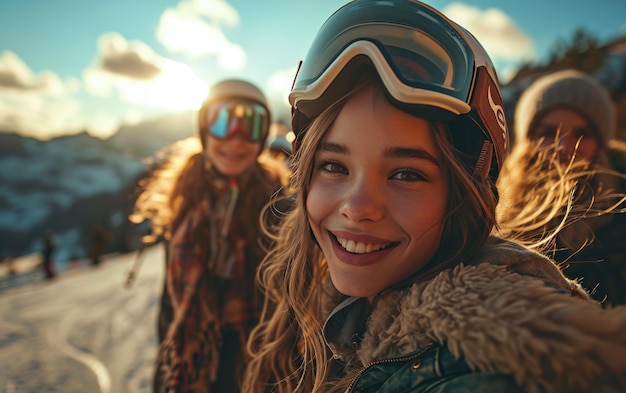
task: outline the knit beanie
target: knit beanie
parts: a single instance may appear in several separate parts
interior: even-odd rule
[[[613,103],[606,89],[595,79],[590,75],[574,70],[563,70],[543,76],[532,83],[521,95],[516,107],[514,125],[516,141],[520,141],[527,137],[530,130],[542,114],[553,107],[567,108],[575,110],[593,124],[598,132],[601,146],[606,147],[609,140],[614,137],[616,125],[616,116]]]

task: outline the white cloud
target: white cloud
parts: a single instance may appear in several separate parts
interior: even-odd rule
[[[99,53],[92,66],[83,72],[83,81],[73,77],[63,81],[54,72],[46,71],[35,75],[25,63],[13,52],[5,51],[0,56],[0,131],[9,131],[44,140],[63,135],[76,133],[86,130],[92,135],[103,138],[115,133],[122,121],[138,122],[143,118],[139,111],[146,110],[153,113],[157,110],[171,111],[196,109],[205,97],[208,86],[187,65],[158,56],[150,47],[139,41],[130,42],[118,33],[106,33],[99,38]],[[225,52],[224,59],[232,68],[245,63],[245,53],[232,46],[229,52]],[[94,98],[112,98],[102,107],[103,100],[94,100]],[[128,118],[130,107],[134,111]]]
[[[79,101],[78,96],[82,89],[80,80],[76,78],[68,78],[64,83],[54,72],[46,71],[35,76],[28,66],[15,54],[7,51],[0,58],[0,119],[0,130],[17,132],[22,135],[44,140],[59,136],[81,132],[86,129],[98,136],[107,136],[117,130],[117,123],[113,114],[97,115],[90,119],[85,119],[83,104]]]
[[[101,51],[94,66],[84,71],[83,75],[86,91],[97,97],[116,97],[126,102],[149,107],[173,110],[180,110],[196,108],[206,94],[207,86],[187,65],[157,56],[148,46],[140,42],[129,43],[120,34],[108,34],[100,38]],[[117,72],[112,72],[112,68],[103,66],[106,58],[120,60],[109,64],[117,64]],[[151,72],[158,67],[158,73]]]
[[[159,41],[172,53],[183,53],[193,56],[211,55],[216,57],[220,66],[225,69],[231,70],[239,70],[245,67],[247,57],[241,46],[229,40],[223,30],[224,27],[236,27],[239,23],[239,16],[236,10],[223,0],[183,0],[176,7],[167,9],[161,16],[156,34]]]
[[[90,94],[97,97],[110,97],[114,92],[114,82],[117,78],[113,77],[109,74],[104,72],[98,68],[88,68],[83,73],[83,80],[86,91]]]
[[[75,79],[69,79],[66,85],[54,72],[48,71],[35,75],[25,63],[13,52],[5,51],[0,58],[0,129],[4,131],[15,131],[25,135],[41,139],[47,139],[53,136],[79,131],[80,125],[77,119],[81,106],[77,99],[72,95],[73,91],[79,90],[80,86]]]
[[[536,58],[536,51],[535,46],[530,36],[520,29],[510,17],[499,9],[491,8],[484,10],[461,3],[452,3],[441,10],[445,15],[470,31],[485,48],[494,63],[500,61],[515,62],[531,60]]]
[[[123,120],[124,124],[131,125],[137,124],[141,122],[144,118],[143,114],[139,111],[135,109],[128,109],[123,116]]]
[[[211,20],[230,27],[238,26],[239,22],[239,16],[236,10],[225,1],[223,0],[184,0],[179,3],[179,9],[183,10],[188,13],[196,13]]]
[[[157,31],[157,37],[162,44],[170,51],[174,53],[185,53],[194,56],[201,56],[205,54],[218,54],[224,45],[228,45],[228,40],[219,26],[209,24],[195,14],[185,15],[176,9],[170,8],[162,14]]]
[[[129,42],[121,35],[117,33],[106,33],[99,37],[98,41],[99,53],[98,63],[96,67],[102,71],[131,79],[144,80],[150,80],[156,78],[160,75],[161,71],[162,60],[154,51],[141,41],[135,41]]]
[[[82,84],[80,80],[78,78],[72,77],[68,77],[70,78],[67,78],[65,83],[69,93],[76,93],[80,92],[82,88]]]
[[[33,93],[55,96],[63,94],[65,90],[65,86],[57,74],[49,71],[45,71],[36,76],[29,68],[13,51],[4,51],[0,56],[0,91],[7,94],[14,93],[24,93],[28,94]]]
[[[281,110],[285,107],[289,108],[290,106],[288,98],[296,73],[298,67],[294,67],[287,69],[279,70],[271,74],[268,79],[266,86],[266,89],[269,101],[273,103],[274,106],[278,106],[277,110]]]
[[[173,110],[195,109],[206,95],[207,86],[190,68],[182,63],[166,60],[163,65],[162,74],[154,80],[147,82],[111,77],[95,69],[88,70],[85,74],[85,80],[88,90],[95,95],[106,96],[116,96],[129,103],[151,107]]]
[[[220,66],[224,69],[232,71],[237,71],[241,70],[245,67],[247,60],[247,56],[243,48],[238,45],[234,44],[228,44],[221,50],[218,56],[218,62]]]
[[[296,66],[276,71],[269,76],[265,84],[265,92],[271,107],[274,121],[283,122],[289,122],[291,110],[288,98],[296,73],[297,68]]]
[[[103,111],[99,111],[89,116],[89,118],[84,121],[85,128],[89,130],[90,135],[104,139],[114,134],[118,130],[120,121],[118,117],[113,114],[109,112]]]

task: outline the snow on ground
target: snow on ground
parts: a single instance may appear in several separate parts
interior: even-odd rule
[[[3,289],[0,294],[0,391],[8,393],[60,392],[67,393],[134,393],[150,391],[154,358],[157,350],[156,333],[156,319],[163,276],[163,247],[158,245],[145,250],[138,276],[130,290],[124,287],[126,276],[136,261],[137,252],[107,258],[98,268],[87,265],[70,270],[50,281],[34,276],[22,283]]]
[[[0,262],[0,279],[8,281],[9,276],[21,275],[33,272],[36,270],[41,269],[42,262],[42,258],[41,254],[37,252],[38,253],[33,253],[19,257]],[[3,284],[0,280],[0,289],[3,289]]]

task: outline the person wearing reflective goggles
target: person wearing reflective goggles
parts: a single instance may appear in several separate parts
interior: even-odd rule
[[[435,9],[415,0],[355,0],[338,9],[322,26],[299,69],[289,98],[292,108],[292,128],[296,136],[292,161],[293,207],[282,220],[275,244],[259,267],[259,280],[267,298],[266,311],[249,339],[250,359],[244,381],[245,392],[544,392],[623,391],[626,385],[626,309],[604,310],[577,282],[567,279],[550,258],[498,235],[495,214],[498,193],[494,186],[505,154],[507,133],[499,85],[489,57],[472,35]]]
[[[283,163],[262,150],[269,132],[270,114],[265,96],[254,84],[238,79],[227,79],[213,85],[198,114],[198,136],[181,141],[168,149],[169,159],[147,184],[137,203],[135,216],[150,219],[155,234],[166,238],[166,269],[158,325],[160,346],[157,354],[153,392],[238,392],[246,359],[245,350],[247,335],[258,319],[262,303],[254,283],[256,268],[268,244],[260,226],[261,219],[267,224],[278,221],[276,215],[263,213],[266,205],[279,197],[281,188],[287,183],[288,174]]]
[[[270,122],[268,108],[264,105],[249,99],[228,96],[202,107],[199,124],[205,149],[205,156],[208,165],[213,165],[223,174],[230,176],[236,176],[243,172],[255,162],[268,135]]]

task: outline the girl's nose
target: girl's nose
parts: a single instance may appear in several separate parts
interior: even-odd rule
[[[352,184],[347,190],[340,208],[340,214],[355,222],[366,221],[378,221],[382,219],[384,215],[386,202],[384,194],[384,190],[382,186],[369,179],[359,179]]]
[[[566,133],[559,138],[558,143],[559,158],[562,162],[570,161],[576,150],[577,145],[580,139],[571,133]]]

